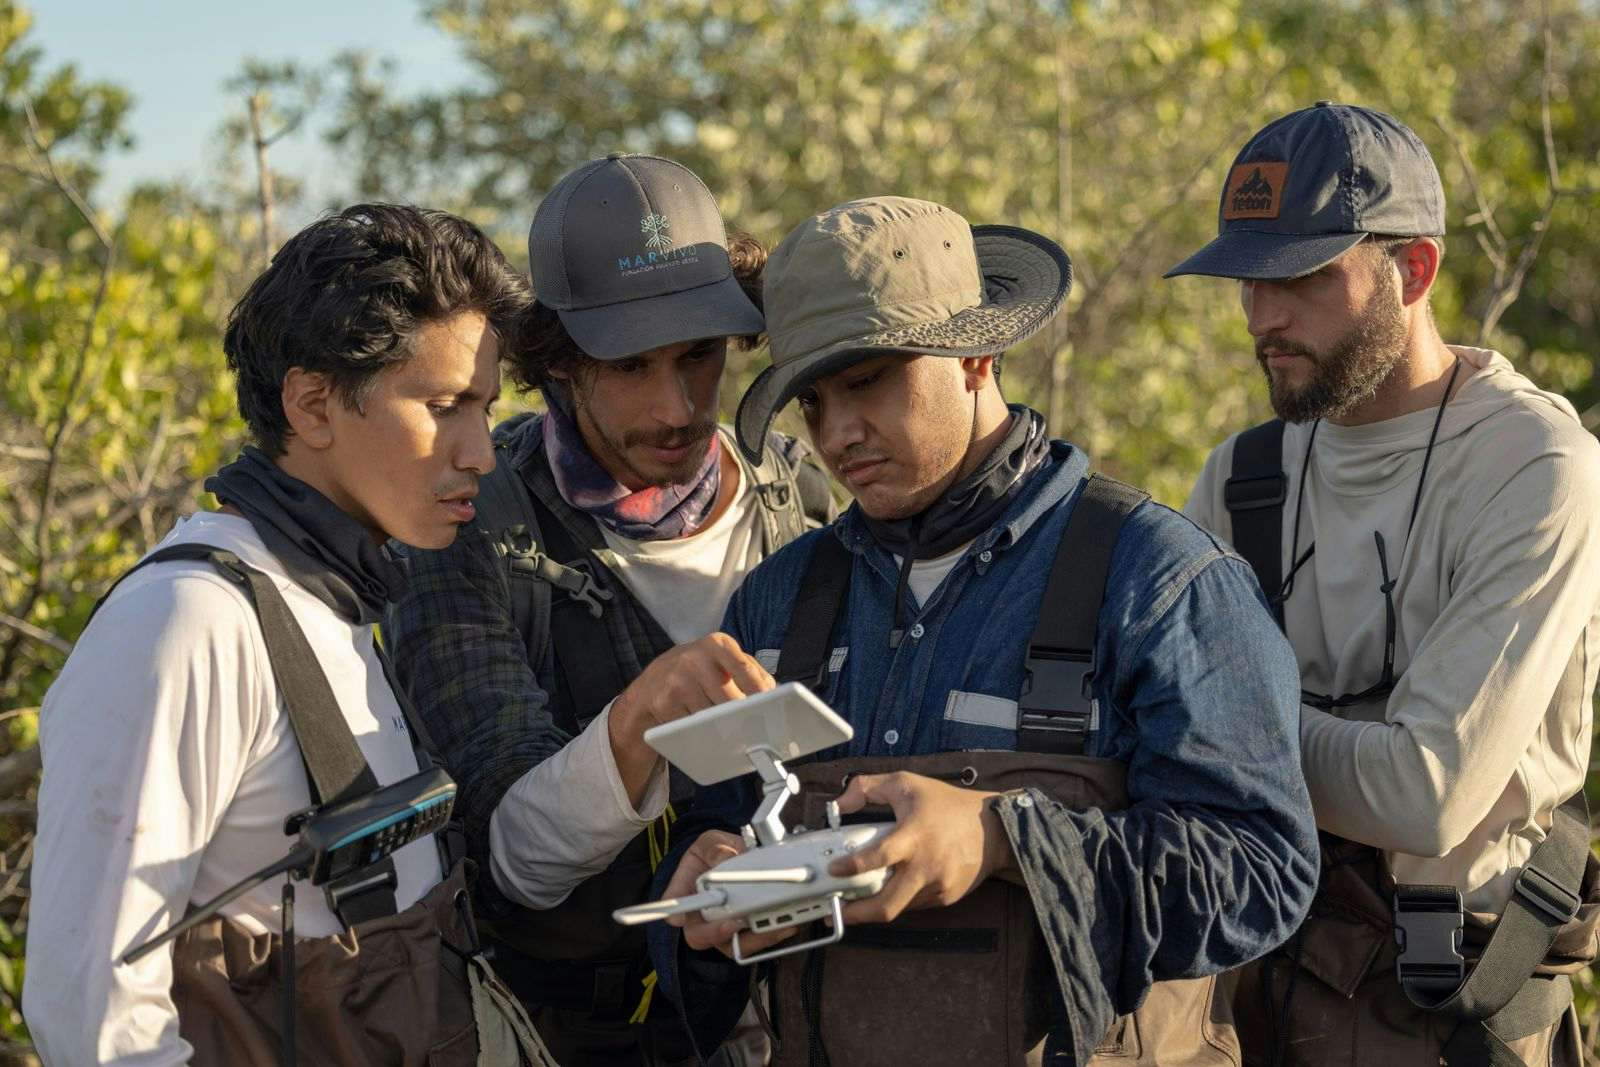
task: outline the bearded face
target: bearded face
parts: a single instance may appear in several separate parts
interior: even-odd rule
[[[1367,270],[1348,270],[1348,281],[1364,275],[1370,292],[1352,317],[1346,310],[1343,325],[1325,342],[1311,343],[1290,339],[1275,331],[1258,334],[1255,343],[1256,358],[1268,380],[1272,405],[1277,416],[1292,423],[1344,416],[1371,398],[1405,358],[1407,333],[1399,293],[1387,274],[1392,269],[1388,257],[1379,255]],[[1319,325],[1329,327],[1341,317],[1330,306],[1299,317],[1320,320]],[[1313,279],[1304,286],[1298,281],[1289,284],[1303,289],[1330,283]],[[1354,254],[1369,254],[1360,248]]]

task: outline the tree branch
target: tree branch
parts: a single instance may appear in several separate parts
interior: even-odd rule
[[[0,626],[5,626],[22,635],[56,650],[64,655],[69,653],[73,647],[71,643],[51,632],[26,621],[6,613],[0,611]]]
[[[48,453],[41,491],[39,511],[34,526],[36,567],[33,579],[19,606],[10,615],[24,620],[35,605],[46,582],[52,560],[49,541],[55,489],[65,441],[72,424],[72,415],[89,360],[95,327],[105,302],[115,259],[114,244],[80,193],[63,178],[45,141],[31,102],[24,101],[24,109],[32,151],[40,158],[56,189],[73,207],[93,232],[102,249],[101,268],[96,293],[83,327],[82,337],[54,427],[49,436]],[[13,628],[0,656],[0,689],[8,685],[16,664],[23,632]]]

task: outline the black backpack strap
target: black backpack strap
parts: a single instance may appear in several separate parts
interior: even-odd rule
[[[495,429],[496,467],[480,479],[476,507],[478,528],[484,531],[497,554],[504,559],[514,627],[525,637],[530,663],[536,668],[545,652],[550,630],[551,585],[564,574],[538,549],[542,535],[539,519],[533,508],[532,493],[513,459],[515,437],[511,432],[525,420],[515,419]]]
[[[1224,486],[1224,503],[1230,515],[1234,547],[1251,566],[1281,625],[1281,607],[1277,599],[1282,586],[1282,527],[1284,506],[1287,496],[1287,477],[1283,469],[1282,446],[1285,423],[1275,419],[1240,433],[1235,441],[1230,476]]]
[[[563,579],[550,583],[568,594],[551,600],[549,638],[553,646],[557,680],[566,688],[577,723],[580,729],[627,686],[603,615],[602,602],[611,600],[611,592],[597,584],[592,569],[596,564],[562,523],[530,493],[529,498],[550,554],[549,562],[561,568]]]
[[[122,576],[117,584],[142,567],[161,562],[180,560],[211,562],[224,577],[245,592],[257,614],[273,674],[305,765],[313,803],[320,806],[352,799],[378,790],[378,783],[354,737],[312,648],[272,579],[228,550],[200,544],[177,544],[152,552]],[[327,886],[329,903],[345,926],[397,913],[393,889],[397,882],[392,858],[388,857],[354,873],[347,880]],[[350,879],[356,879],[363,888],[347,895]],[[110,595],[115,584],[96,605],[96,611]]]
[[[800,681],[819,693],[826,679],[834,629],[848,595],[853,563],[852,555],[839,537],[831,530],[819,536],[792,607],[788,628],[774,675],[777,682]]]
[[[1017,751],[1082,755],[1097,724],[1097,712],[1090,687],[1094,671],[1095,634],[1112,556],[1122,525],[1130,513],[1150,497],[1145,491],[1097,474],[1088,477],[1063,531],[1027,651],[1023,691],[1019,700]]]

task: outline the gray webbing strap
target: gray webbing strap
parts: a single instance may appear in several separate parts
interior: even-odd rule
[[[1530,997],[1518,999],[1539,963],[1545,959],[1562,927],[1576,918],[1582,902],[1579,892],[1589,851],[1589,821],[1587,800],[1581,789],[1555,810],[1550,833],[1532,852],[1515,881],[1513,892],[1477,964],[1465,975],[1458,949],[1461,920],[1459,892],[1454,887],[1396,886],[1395,923],[1402,950],[1396,966],[1398,978],[1409,1000],[1426,1010],[1452,1016],[1464,1022],[1450,1041],[1458,1056],[1447,1060],[1452,1065],[1517,1063],[1521,1061],[1490,1058],[1497,1044],[1523,1037],[1554,1020],[1532,1018],[1533,1009],[1550,1006]]]
[[[1097,474],[1088,477],[1063,531],[1028,648],[1023,691],[1019,699],[1017,751],[1082,754],[1096,725],[1096,708],[1089,688],[1094,671],[1095,634],[1112,556],[1122,524],[1130,513],[1149,498],[1147,492]]]
[[[273,673],[305,766],[313,802],[318,806],[347,800],[375,791],[379,785],[354,737],[309,643],[270,576],[246,564],[230,551],[202,544],[177,544],[153,552],[127,571],[96,605],[96,611],[125,578],[147,565],[174,560],[208,561],[246,593],[258,617]],[[375,887],[340,899],[336,886],[329,886],[329,899],[345,926],[397,913],[393,890],[396,880],[392,858],[386,857],[378,863],[354,873],[362,883],[375,883]]]

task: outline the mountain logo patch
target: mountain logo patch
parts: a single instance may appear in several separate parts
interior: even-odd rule
[[[1287,176],[1288,164],[1284,162],[1261,162],[1238,163],[1231,171],[1224,196],[1223,221],[1252,218],[1277,218],[1280,212],[1282,192]]]

